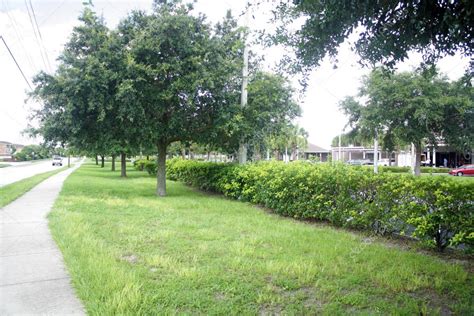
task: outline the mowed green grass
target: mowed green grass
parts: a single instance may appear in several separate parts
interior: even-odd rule
[[[8,204],[15,200],[30,190],[44,180],[61,171],[65,169],[65,167],[59,169],[39,174],[4,186],[0,188],[0,207],[3,207]]]
[[[439,173],[435,173],[431,174],[427,173],[422,173],[421,176],[431,176],[440,177],[444,177],[456,180],[457,181],[474,181],[474,176],[454,176],[444,173],[445,174]]]
[[[92,164],[85,164],[68,178],[49,218],[54,237],[62,251],[75,288],[88,313],[94,315],[126,314],[130,315],[173,314],[364,314],[466,314],[473,314],[474,281],[471,274],[460,264],[450,263],[436,257],[400,249],[377,239],[330,227],[301,222],[273,215],[249,204],[199,192],[180,183],[168,181],[168,197],[159,198],[154,195],[156,180],[145,173],[129,170],[127,179],[119,179],[119,171],[111,172],[108,165],[103,169]]]

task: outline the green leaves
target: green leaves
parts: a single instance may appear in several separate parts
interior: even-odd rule
[[[468,57],[473,55],[474,47],[472,21],[472,5],[469,0],[453,1],[431,1],[427,2],[413,1],[341,1],[324,0],[320,1],[295,1],[293,6],[282,0],[275,11],[276,19],[282,21],[282,26],[270,38],[273,43],[290,45],[294,48],[297,57],[294,68],[303,70],[319,65],[325,56],[336,57],[338,46],[348,39],[351,34],[356,33],[356,39],[351,43],[354,50],[358,52],[363,64],[372,65],[381,64],[391,67],[407,58],[410,51],[422,52],[425,63],[431,64],[441,57],[459,52]],[[289,32],[293,28],[288,26],[294,21],[302,21],[302,25],[297,24],[297,31]]]
[[[446,177],[425,177],[417,178],[409,175],[391,174],[374,174],[368,169],[352,167],[340,164],[336,165],[299,163],[287,164],[272,162],[238,165],[174,159],[168,162],[168,175],[171,180],[179,180],[202,189],[222,193],[230,197],[263,205],[282,215],[296,218],[328,221],[334,225],[371,231],[380,234],[398,233],[412,236],[436,246],[440,251],[447,247],[462,244],[471,250],[474,245],[474,182],[458,182],[454,179]]]
[[[375,69],[365,80],[359,96],[367,101],[363,105],[353,97],[346,98],[340,105],[345,114],[349,116],[349,124],[361,135],[367,135],[373,139],[375,132],[383,136],[384,144],[387,149],[393,150],[395,146],[413,143],[417,148],[424,142],[436,145],[441,141],[454,147],[460,151],[470,152],[474,145],[472,140],[474,135],[474,102],[472,85],[462,85],[462,79],[458,82],[450,82],[444,77],[438,74],[436,69],[420,70],[415,72],[393,73],[388,73],[380,69]]]

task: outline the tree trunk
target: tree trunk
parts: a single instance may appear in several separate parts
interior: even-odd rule
[[[278,161],[282,160],[280,158],[280,154],[279,150],[275,150],[274,153],[276,160]]]
[[[116,170],[115,166],[115,162],[116,156],[114,155],[112,155],[112,160],[111,171],[115,171]]]
[[[392,166],[392,160],[391,162],[392,153],[391,151],[387,151],[388,162],[388,166]]]
[[[238,156],[238,160],[239,164],[246,164],[247,162],[247,144],[245,144],[242,140],[240,144],[239,143]]]
[[[146,158],[147,161],[149,161],[149,155],[147,155]]]
[[[126,173],[126,154],[123,152],[121,152],[121,177],[125,177],[127,176]]]
[[[68,168],[70,168],[70,155],[68,155]]]
[[[158,151],[157,170],[157,189],[156,194],[161,197],[166,196],[166,158],[167,144],[164,142],[160,142],[157,146]]]
[[[374,139],[374,173],[378,173],[378,159],[378,136],[377,133]]]
[[[104,168],[105,163],[105,159],[104,155],[101,155],[101,168]]]
[[[421,143],[418,143],[414,145],[415,147],[415,161],[413,173],[416,176],[420,176],[421,172],[421,167],[420,169],[421,163],[421,158],[422,148]]]
[[[98,162],[98,157],[96,154],[95,159],[96,165],[100,164]]]

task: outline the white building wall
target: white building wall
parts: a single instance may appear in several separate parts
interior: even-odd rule
[[[412,165],[413,158],[411,154],[412,153],[402,152],[397,154],[398,160],[398,166],[403,167],[411,167]]]

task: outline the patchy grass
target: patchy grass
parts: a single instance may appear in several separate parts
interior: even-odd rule
[[[65,167],[60,169],[43,173],[27,178],[21,180],[4,186],[0,188],[0,207],[3,207],[8,204],[15,200],[30,190],[35,186],[44,180],[57,173],[65,169]]]
[[[325,314],[473,314],[474,281],[471,274],[462,265],[435,257],[387,245],[377,239],[334,228],[296,221],[267,213],[252,205],[196,191],[178,182],[168,182],[168,197],[162,198],[155,197],[155,180],[142,172],[128,170],[128,179],[121,179],[118,173],[90,164],[85,164],[68,178],[49,218],[54,237],[62,251],[75,287],[89,314]]]
[[[11,165],[9,164],[0,163],[0,168],[10,167],[9,166]]]

